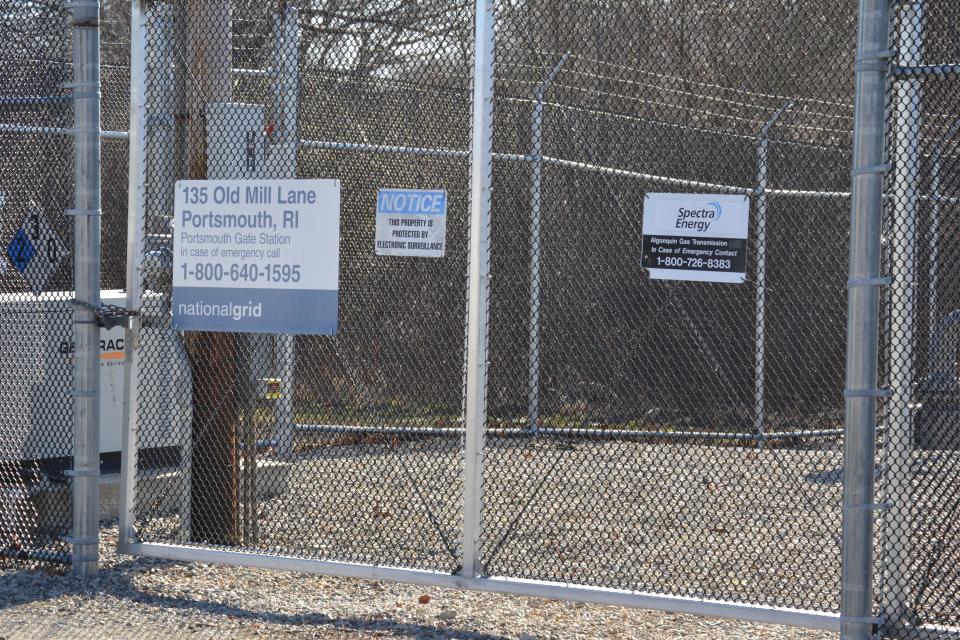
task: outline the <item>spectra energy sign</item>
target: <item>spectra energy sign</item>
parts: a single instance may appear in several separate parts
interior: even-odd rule
[[[338,311],[340,186],[337,180],[214,180],[210,181],[179,181],[176,186],[174,239],[173,322],[177,329],[188,330],[257,333],[331,335],[337,331]]]
[[[659,279],[735,283],[746,281],[746,261],[749,218],[749,200],[747,196],[712,194],[691,194],[649,193],[644,200],[642,265],[647,268],[652,279]]]

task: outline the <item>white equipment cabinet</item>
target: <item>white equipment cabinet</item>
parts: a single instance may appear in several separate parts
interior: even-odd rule
[[[73,322],[72,292],[48,292],[37,296],[28,294],[0,294],[0,384],[4,390],[3,398],[19,400],[0,404],[0,433],[4,434],[0,460],[44,460],[72,456]],[[192,386],[186,354],[177,333],[159,329],[144,328],[144,332],[157,332],[149,344],[158,346],[143,357],[157,374],[141,382],[141,397],[149,399],[153,415],[162,414],[164,419],[152,422],[153,432],[141,435],[140,450],[180,448],[190,431]],[[121,449],[125,369],[124,328],[101,329],[100,351],[101,411],[100,454],[118,453]],[[101,295],[104,303],[125,307],[127,294],[119,290],[104,290]]]

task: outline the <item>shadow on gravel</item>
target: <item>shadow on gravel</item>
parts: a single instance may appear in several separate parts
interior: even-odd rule
[[[506,640],[506,636],[494,635],[446,626],[402,622],[388,616],[382,618],[356,617],[333,617],[322,614],[288,614],[276,612],[251,610],[235,605],[146,592],[135,586],[134,576],[150,569],[185,564],[171,561],[147,559],[129,559],[102,569],[100,575],[93,579],[83,579],[69,575],[58,575],[51,570],[18,568],[14,563],[3,563],[0,567],[0,610],[35,602],[71,596],[92,599],[106,597],[164,609],[168,611],[189,611],[212,616],[221,616],[233,620],[247,620],[276,625],[285,625],[308,628],[322,627],[338,631],[375,631],[413,638],[455,638],[473,640]],[[71,608],[71,617],[84,615],[83,611]],[[96,617],[96,611],[91,611],[91,617]],[[187,627],[192,621],[183,620]]]

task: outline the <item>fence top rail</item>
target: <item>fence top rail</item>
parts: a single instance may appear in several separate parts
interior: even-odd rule
[[[35,126],[18,124],[0,123],[0,133],[36,134],[43,135],[73,136],[75,132],[74,129],[63,127],[55,127]],[[108,139],[120,139],[125,140],[129,138],[128,131],[101,130],[100,133],[101,138]]]

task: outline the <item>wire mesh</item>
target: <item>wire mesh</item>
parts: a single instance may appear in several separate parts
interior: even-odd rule
[[[607,3],[531,0],[496,3],[490,314],[481,554],[484,574],[832,612],[839,610],[844,360],[856,6],[833,3]],[[456,572],[461,552],[464,455],[463,370],[468,226],[473,3],[362,1],[337,3],[152,2],[147,14],[143,325],[139,347],[135,525],[137,540]],[[895,279],[884,307],[883,364],[893,395],[878,423],[878,489],[893,508],[879,518],[876,579],[880,634],[957,625],[951,543],[956,322],[950,286],[955,124],[950,115],[953,69],[892,82],[885,264]],[[178,179],[223,177],[222,132],[252,134],[270,177],[337,178],[343,185],[339,332],[335,337],[253,336],[176,332],[170,321],[173,188]],[[740,194],[750,198],[747,281],[740,285],[650,280],[641,259],[644,197],[659,192]],[[449,196],[448,250],[443,260],[374,256],[375,192],[384,187],[445,189]],[[949,6],[936,5],[919,23],[938,25],[918,36],[900,18],[892,27],[903,66],[951,59]],[[284,451],[279,433],[295,432],[293,452]]]
[[[73,435],[73,305],[72,219],[64,213],[73,206],[73,169],[71,83],[73,75],[69,13],[62,2],[0,2],[0,34],[4,36],[3,74],[0,80],[0,229],[4,253],[0,279],[3,346],[2,383],[2,483],[4,519],[0,555],[69,563],[69,547],[64,541],[71,527],[71,480],[64,472],[72,467]],[[123,288],[126,211],[127,147],[116,136],[104,143],[104,230],[110,240],[103,253],[104,284],[113,289]],[[103,96],[104,127],[125,131],[129,90],[129,20],[121,1],[104,5],[103,18],[106,37],[102,48],[111,65],[105,66]],[[119,462],[119,436],[114,447],[103,456],[106,465]],[[104,428],[119,434],[119,422],[114,420]],[[116,387],[113,400],[118,400],[123,387]],[[113,367],[115,362],[102,362],[102,366]]]
[[[960,576],[957,572],[956,515],[958,507],[958,401],[956,324],[958,299],[951,274],[957,263],[953,209],[957,201],[956,107],[957,67],[938,75],[924,74],[923,66],[955,62],[955,43],[949,25],[959,17],[956,3],[905,2],[891,9],[891,44],[898,53],[892,63],[888,95],[887,154],[892,167],[886,177],[882,265],[893,281],[886,293],[880,346],[883,380],[892,392],[880,419],[884,430],[878,444],[878,492],[889,508],[880,514],[877,558],[878,610],[883,621],[880,636],[932,639],[954,637],[960,627],[960,611],[956,607]]]
[[[62,471],[69,466],[72,442],[72,370],[70,347],[72,340],[71,307],[72,265],[66,253],[45,251],[48,238],[57,247],[70,246],[73,232],[63,211],[72,203],[72,146],[60,136],[43,132],[44,128],[69,127],[73,117],[68,94],[62,83],[69,81],[70,35],[66,14],[58,3],[0,2],[0,31],[6,44],[0,56],[4,70],[0,80],[0,233],[3,255],[0,261],[0,424],[0,555],[35,560],[65,561],[69,547],[61,539],[69,533],[71,510],[70,490]]]
[[[824,3],[801,7],[787,3],[713,5],[628,3],[611,7],[555,1],[498,4],[495,147],[494,209],[488,446],[485,477],[484,564],[490,574],[805,609],[838,610],[843,352],[855,7]],[[640,258],[644,196],[653,192],[737,193],[751,200],[747,282],[739,285],[650,280]]]
[[[101,286],[105,290],[125,289],[126,280],[127,215],[129,178],[128,171],[129,147],[125,135],[129,127],[130,81],[130,3],[122,0],[101,1],[100,29],[101,33],[101,130],[110,133],[102,138],[101,150],[102,214]]]
[[[468,175],[464,158],[431,149],[466,149],[469,135],[472,8],[444,3],[347,2],[333,9],[312,3],[176,3],[152,3],[147,15],[146,134],[147,168],[145,322],[140,344],[136,530],[139,540],[196,546],[224,545],[256,552],[453,571],[459,563],[462,456],[461,420],[467,231]],[[248,336],[174,332],[170,323],[172,193],[177,179],[222,177],[229,148],[209,143],[211,127],[251,134],[263,148],[264,177],[335,178],[342,184],[339,330],[336,336]],[[443,261],[374,256],[374,211],[379,188],[432,188],[448,192],[447,250]],[[296,425],[292,452],[283,452],[278,432]],[[418,153],[396,153],[394,147],[423,149]],[[282,150],[297,148],[289,162]],[[241,112],[253,104],[253,120]]]

